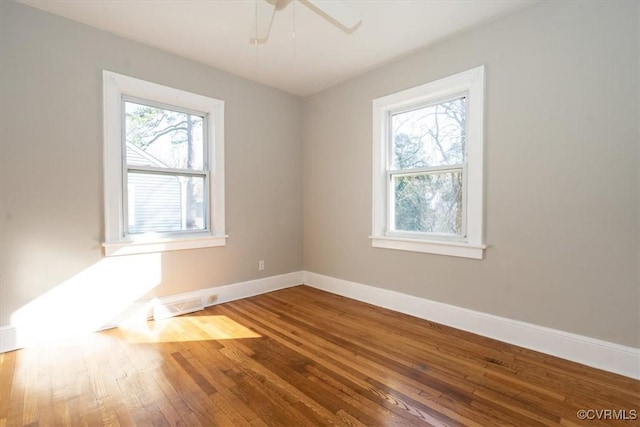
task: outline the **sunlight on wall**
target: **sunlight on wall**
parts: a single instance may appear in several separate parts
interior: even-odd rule
[[[130,343],[177,342],[254,338],[260,338],[261,335],[224,315],[185,316],[177,317],[140,323],[134,322],[122,325],[117,333]]]
[[[18,348],[46,341],[58,340],[71,337],[116,325],[133,313],[132,304],[161,282],[161,255],[156,253],[132,256],[114,257],[107,257],[72,277],[14,312],[11,317],[11,324],[16,330],[16,341]]]

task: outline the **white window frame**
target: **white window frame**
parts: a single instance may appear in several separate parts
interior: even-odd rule
[[[476,68],[373,100],[373,185],[372,246],[378,248],[392,249],[479,259],[484,258],[484,207],[483,182],[484,168],[483,151],[484,123],[484,65]],[[463,225],[464,235],[455,237],[430,233],[406,233],[391,230],[389,222],[393,202],[391,198],[391,141],[390,122],[392,114],[419,106],[425,106],[461,95],[466,97],[466,126],[465,156],[463,168]]]
[[[104,204],[105,238],[104,245],[106,256],[145,253],[222,246],[226,245],[225,221],[224,166],[224,101],[219,100],[104,70],[103,71]],[[174,233],[147,233],[139,235],[126,234],[126,191],[125,187],[123,129],[124,106],[123,97],[147,100],[152,103],[162,104],[196,112],[205,117],[205,129],[208,146],[205,150],[207,170],[209,177],[206,207],[207,226],[205,230]]]

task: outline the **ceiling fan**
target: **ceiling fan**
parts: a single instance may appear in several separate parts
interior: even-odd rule
[[[353,31],[361,22],[361,15],[348,4],[344,1],[338,0],[297,0],[305,5],[333,24],[347,32]],[[252,25],[250,43],[255,44],[266,43],[276,11],[280,10],[287,6],[290,2],[295,0],[255,0],[255,12]]]

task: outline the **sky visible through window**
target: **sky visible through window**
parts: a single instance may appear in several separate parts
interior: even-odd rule
[[[463,204],[462,195],[465,148],[466,116],[466,97],[460,97],[449,101],[392,114],[390,118],[392,131],[391,160],[393,200],[393,217],[390,225],[395,230],[412,232],[463,235]]]

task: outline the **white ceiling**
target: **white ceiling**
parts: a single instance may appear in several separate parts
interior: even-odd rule
[[[234,74],[302,96],[315,93],[451,35],[479,25],[532,3],[536,0],[351,0],[347,2],[362,15],[362,23],[353,33],[348,34],[316,13],[302,2],[295,0],[276,13],[267,43],[255,46],[249,43],[256,2],[266,0],[18,0],[22,3],[66,17],[92,26],[226,71]],[[292,37],[295,16],[295,39]]]

